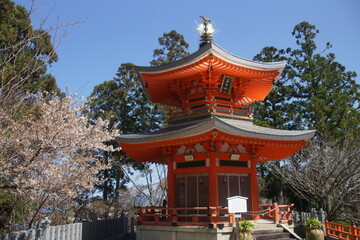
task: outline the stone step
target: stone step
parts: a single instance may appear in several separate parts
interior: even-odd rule
[[[278,227],[277,224],[271,223],[255,223],[255,229],[265,229],[272,228],[276,228]]]
[[[283,229],[284,228],[268,228],[264,229],[255,229],[254,233],[253,234],[253,239],[256,240],[276,240],[274,239],[281,240],[287,240],[291,239],[291,234]]]
[[[290,238],[290,234],[283,233],[281,234],[267,234],[257,235],[253,235],[253,240],[291,240],[289,239],[294,240],[293,238]]]
[[[254,230],[254,234],[259,234],[274,233],[281,233],[285,232],[283,228],[278,227],[275,227],[271,228],[265,228],[267,229],[263,228],[261,229],[255,228]]]

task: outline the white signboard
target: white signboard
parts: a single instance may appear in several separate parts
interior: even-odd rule
[[[231,213],[238,213],[247,212],[247,197],[238,196],[235,196],[227,198],[228,202],[228,212]]]

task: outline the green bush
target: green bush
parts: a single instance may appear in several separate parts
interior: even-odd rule
[[[239,228],[240,233],[252,233],[255,225],[251,222],[246,220],[241,222],[240,221]]]
[[[305,223],[304,225],[307,230],[320,229],[324,226],[323,225],[317,218],[307,218],[306,220],[305,218]]]

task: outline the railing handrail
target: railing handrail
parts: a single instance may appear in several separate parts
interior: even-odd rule
[[[191,208],[181,207],[177,208],[157,207],[137,207],[136,209],[138,220],[138,224],[145,224],[168,225],[187,226],[191,225],[196,226],[208,226],[212,225],[213,227],[220,226],[219,224],[230,223],[235,223],[235,219],[233,214],[225,213],[221,213],[229,208],[217,207],[195,207]]]
[[[274,204],[265,204],[259,205],[260,213],[260,218],[270,219],[274,221],[274,223],[278,223],[282,222],[283,223],[287,223],[291,221],[292,219],[292,215],[291,208],[295,205],[293,204],[279,205],[276,203],[272,203]],[[268,211],[266,212],[261,212],[261,210]],[[266,209],[261,209],[264,208]]]
[[[173,224],[182,225],[194,225],[203,226],[209,224],[218,225],[216,224],[224,223],[235,224],[235,214],[227,212],[228,207],[194,207],[190,208],[184,207],[171,208],[165,207],[137,207],[136,210],[138,217],[138,224],[150,224],[169,225]],[[244,215],[260,215],[260,218],[270,219],[277,223],[281,222],[286,223],[293,219],[291,209],[295,204],[281,205],[277,205],[276,203],[269,205],[260,205],[260,207],[266,207],[264,211],[246,212]]]
[[[360,227],[343,225],[344,224],[332,223],[334,222],[325,221],[326,235],[328,236],[332,236],[337,237],[337,238],[346,240],[351,239],[356,240],[360,240]]]

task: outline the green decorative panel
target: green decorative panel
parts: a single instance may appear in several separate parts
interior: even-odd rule
[[[241,161],[225,160],[220,160],[220,166],[225,166],[240,167],[248,167],[248,162],[246,161]]]
[[[203,161],[195,161],[181,162],[177,163],[177,168],[182,168],[197,167],[201,167],[206,165],[205,162],[205,160],[201,160]]]

